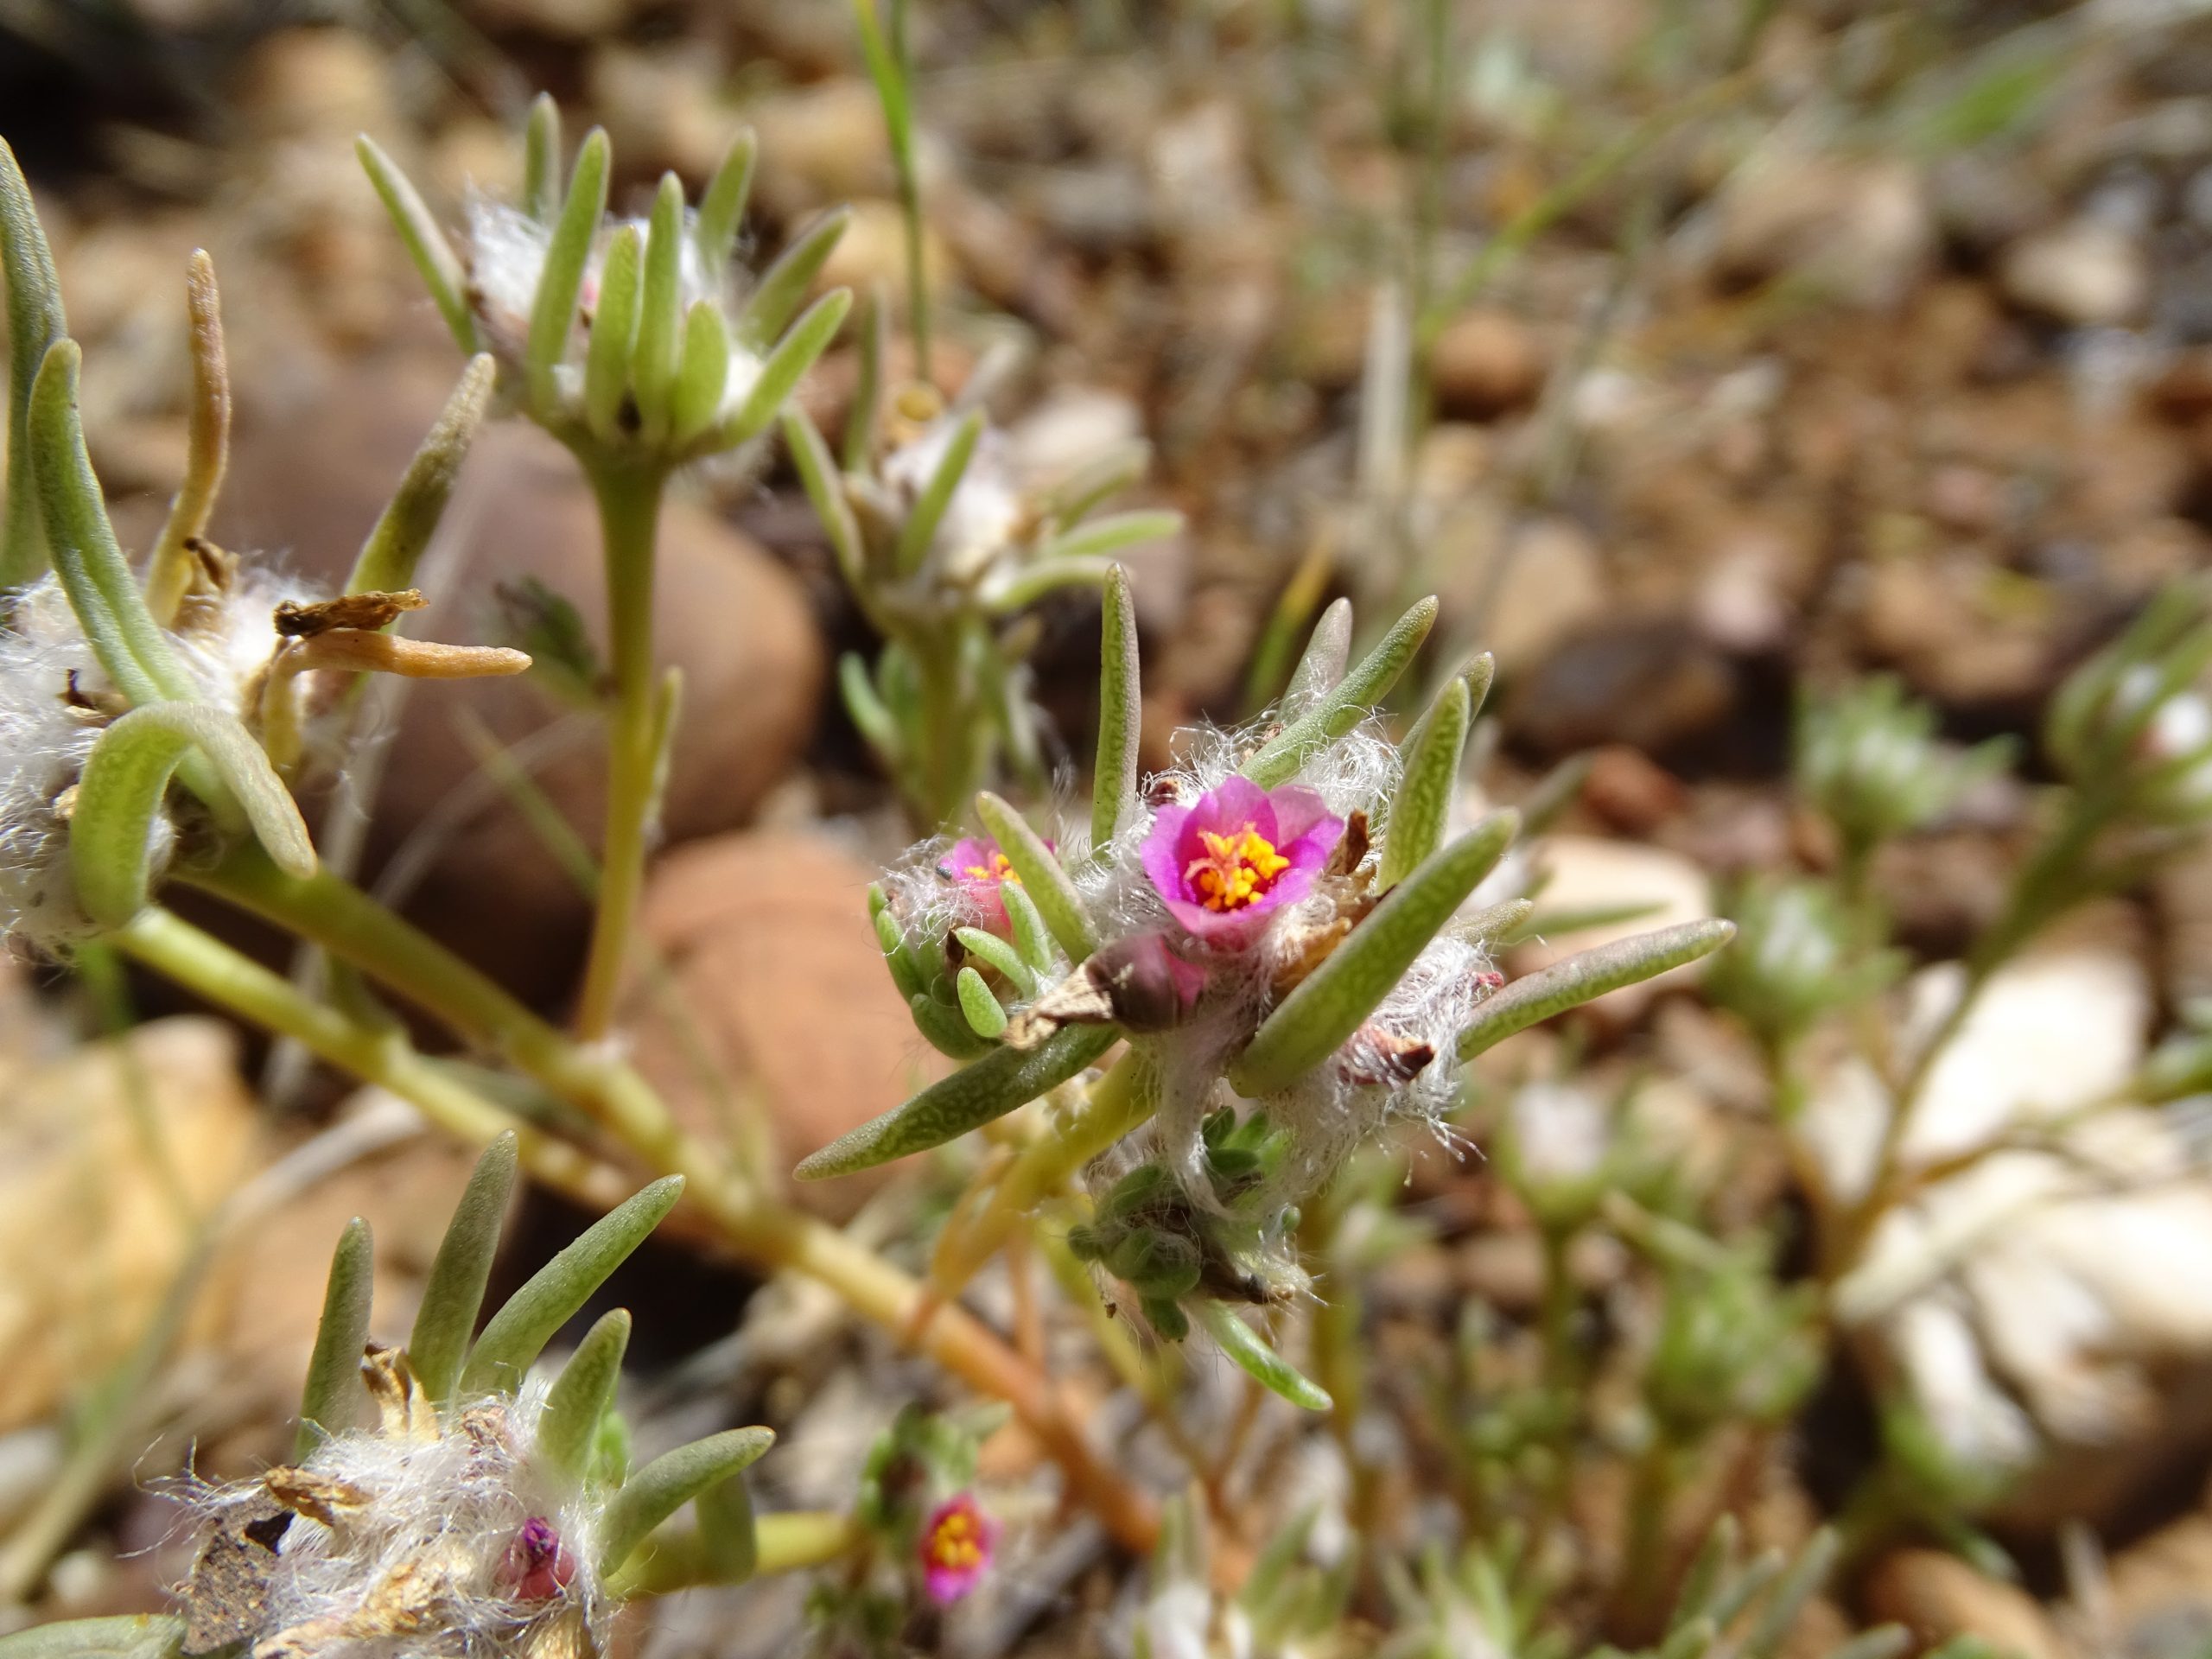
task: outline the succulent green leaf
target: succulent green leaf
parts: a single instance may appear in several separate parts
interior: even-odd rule
[[[671,430],[671,395],[677,375],[684,321],[680,302],[680,277],[684,241],[683,194],[681,182],[672,172],[663,175],[651,212],[645,244],[640,308],[632,365],[632,382],[645,437],[657,442]]]
[[[705,281],[710,290],[718,291],[726,286],[733,245],[749,198],[757,154],[756,135],[747,128],[740,131],[726,149],[702,198],[693,231]]]
[[[847,712],[867,742],[887,767],[895,767],[901,753],[896,720],[876,690],[865,660],[858,652],[849,652],[841,656],[839,665],[839,690]]]
[[[864,592],[867,578],[864,551],[860,531],[842,488],[837,467],[811,418],[798,407],[787,406],[782,413],[782,425],[792,459],[816,515],[829,539],[841,574],[849,590],[857,595]]]
[[[589,1468],[601,1421],[614,1402],[624,1356],[632,1329],[632,1316],[626,1309],[614,1309],[595,1321],[550,1389],[537,1434],[537,1450],[549,1464],[574,1482],[582,1482]]]
[[[732,444],[748,442],[767,429],[800,381],[834,338],[851,304],[850,291],[838,288],[823,296],[805,311],[769,353],[748,393],[734,414],[724,421],[721,429],[723,440]]]
[[[1734,937],[1733,923],[1710,918],[1658,930],[1585,951],[1508,984],[1484,1002],[1459,1038],[1459,1052],[1463,1060],[1472,1058],[1503,1039],[1568,1008],[1702,957]]]
[[[148,609],[157,625],[170,626],[190,582],[194,562],[189,545],[205,532],[227,467],[232,410],[219,287],[211,257],[200,249],[188,260],[186,282],[188,349],[192,369],[185,472],[146,564],[144,583]]]
[[[1050,849],[1014,809],[996,794],[984,791],[976,799],[979,817],[997,843],[1070,963],[1080,963],[1096,948],[1096,934],[1073,883]]]
[[[937,466],[901,527],[894,553],[894,570],[902,577],[919,569],[969,465],[982,432],[984,416],[979,410],[969,413],[961,420],[945,447]]]
[[[714,1484],[734,1476],[760,1459],[773,1443],[774,1433],[762,1427],[728,1430],[679,1448],[653,1460],[631,1476],[609,1503],[601,1522],[601,1572],[609,1574],[620,1569],[652,1530],[685,1503]]]
[[[1485,704],[1495,679],[1497,661],[1493,653],[1485,652],[1476,656],[1459,677],[1468,687],[1470,696],[1470,718],[1478,715]]]
[[[1033,902],[1019,883],[1009,882],[1000,885],[999,893],[1007,913],[1014,946],[1027,963],[1040,975],[1052,968],[1054,951],[1049,931]]]
[[[334,1251],[321,1313],[305,1382],[293,1455],[296,1460],[306,1458],[327,1437],[355,1427],[369,1401],[359,1372],[368,1336],[374,1277],[372,1235],[368,1223],[357,1216],[347,1223]]]
[[[127,1615],[56,1622],[35,1626],[0,1637],[0,1659],[171,1659],[181,1652],[187,1629],[184,1618],[166,1615]]]
[[[70,827],[71,856],[80,904],[95,922],[111,927],[124,925],[148,903],[153,824],[167,787],[189,751],[196,748],[213,764],[213,772],[243,809],[245,819],[276,864],[289,876],[306,878],[317,868],[315,851],[296,805],[257,742],[235,717],[208,702],[161,702],[134,709],[116,720],[95,743],[84,768]]]
[[[1283,693],[1281,706],[1285,717],[1295,720],[1342,681],[1349,662],[1354,618],[1351,601],[1339,597],[1323,611]]]
[[[1775,1659],[1808,1601],[1825,1586],[1841,1554],[1841,1540],[1833,1527],[1822,1527],[1813,1535],[1776,1586],[1744,1640],[1741,1659]]]
[[[671,1175],[656,1181],[612,1211],[560,1252],[525,1283],[491,1319],[472,1349],[460,1386],[464,1394],[515,1390],[544,1345],[673,1208],[683,1188],[683,1177]]]
[[[76,342],[64,338],[48,349],[34,380],[28,418],[30,469],[41,509],[47,549],[72,607],[104,669],[134,705],[194,696],[197,690],[166,634],[153,620],[115,536],[86,446],[77,406],[81,355]]]
[[[435,1254],[407,1345],[409,1362],[429,1400],[442,1405],[453,1397],[487,1285],[518,1168],[518,1146],[516,1133],[509,1130],[493,1140],[480,1158]]]
[[[1432,597],[1421,601],[1404,614],[1369,656],[1249,760],[1242,769],[1246,777],[1270,790],[1292,779],[1310,756],[1351,729],[1389,690],[1424,642],[1437,617],[1437,601]],[[1315,634],[1329,625],[1326,613]]]
[[[671,396],[671,421],[672,435],[678,444],[689,444],[712,426],[721,404],[730,361],[728,333],[716,305],[702,298],[694,303],[685,319],[679,373]]]
[[[1081,520],[1106,499],[1135,484],[1144,476],[1150,464],[1151,448],[1143,439],[1131,439],[1112,445],[1048,489],[1041,503],[1044,518],[1064,527]]]
[[[903,998],[922,995],[925,988],[924,975],[897,922],[889,911],[880,886],[872,886],[869,891],[871,919],[894,983]]]
[[[5,512],[0,514],[0,588],[20,588],[42,573],[47,564],[44,534],[34,486],[29,413],[34,380],[49,347],[65,336],[67,325],[56,270],[26,181],[9,145],[0,139],[0,279],[4,279],[10,347]]]
[[[485,353],[472,359],[433,428],[417,449],[398,486],[359,552],[346,584],[347,594],[397,591],[412,586],[416,568],[436,529],[457,482],[461,468],[485,415],[496,379],[496,362]]]
[[[1326,1392],[1286,1362],[1226,1305],[1206,1298],[1194,1303],[1199,1322],[1235,1363],[1273,1392],[1298,1407],[1313,1411],[1329,1411],[1334,1403]]]
[[[1009,615],[1028,607],[1052,591],[1066,587],[1096,587],[1101,585],[1114,564],[1102,556],[1045,558],[1025,564],[988,594],[988,607],[995,615]]]
[[[1016,1109],[1071,1078],[1099,1058],[1119,1038],[1111,1027],[1071,1027],[1060,1030],[1032,1050],[998,1047],[975,1063],[931,1085],[893,1110],[852,1131],[800,1162],[795,1173],[800,1179],[818,1179],[855,1173],[948,1142]]]
[[[1004,976],[1021,997],[1033,996],[1038,987],[1035,975],[1013,944],[988,931],[969,926],[955,928],[955,938],[971,954]]]
[[[1725,1573],[1734,1560],[1740,1544],[1741,1523],[1732,1514],[1724,1512],[1710,1529],[1682,1580],[1669,1629],[1670,1633],[1707,1614],[1719,1590]]]
[[[825,214],[798,238],[762,275],[735,324],[736,343],[754,353],[765,351],[798,312],[813,283],[850,221],[850,210],[841,207]]]
[[[542,92],[532,101],[525,125],[521,205],[524,212],[537,224],[550,227],[559,207],[562,194],[561,159],[562,122],[557,105],[550,94]]]
[[[454,340],[464,353],[474,354],[478,349],[475,326],[466,296],[467,278],[461,262],[410,179],[372,139],[363,134],[356,139],[356,154]]]
[[[575,327],[582,283],[605,208],[610,149],[605,131],[595,127],[588,134],[580,149],[567,196],[550,238],[532,307],[524,353],[531,399],[542,410],[554,407],[558,390],[555,371],[565,358]]]
[[[1518,816],[1509,810],[1496,813],[1423,864],[1395,887],[1271,1014],[1228,1072],[1231,1087],[1249,1098],[1276,1093],[1325,1058],[1356,1032],[1508,849],[1518,830]]]
[[[842,464],[849,471],[863,472],[868,467],[878,428],[888,347],[889,309],[880,283],[864,296],[864,309],[859,324],[859,372],[842,442]]]
[[[587,348],[584,378],[585,416],[594,433],[604,442],[613,443],[635,435],[636,406],[631,404],[630,363],[637,339],[644,243],[636,226],[622,226],[611,239],[602,267],[600,296]]]
[[[1090,831],[1094,858],[1098,856],[1136,810],[1141,730],[1141,692],[1138,641],[1132,588],[1127,571],[1118,565],[1110,568],[1102,588],[1102,631],[1099,736],[1095,772]]]
[[[1402,748],[1402,774],[1390,802],[1377,876],[1377,887],[1388,893],[1441,845],[1458,791],[1459,774],[1471,719],[1472,705],[1466,680],[1456,676],[1413,728]]]
[[[966,1022],[964,1014],[923,993],[909,997],[910,1014],[918,1029],[939,1052],[956,1060],[969,1061],[993,1052],[995,1044],[978,1037]],[[840,1173],[843,1171],[830,1171],[826,1173]]]
[[[1830,1651],[1825,1659],[1897,1659],[1914,1646],[1913,1633],[1905,1626],[1895,1623],[1878,1625],[1853,1637]]]
[[[978,1037],[993,1042],[1001,1036],[1008,1022],[1007,1016],[979,973],[972,965],[963,965],[956,979],[956,988],[963,1017]]]
[[[1096,557],[1113,554],[1124,548],[1177,535],[1184,526],[1183,514],[1172,511],[1134,511],[1092,519],[1050,540],[1039,551],[1040,559]]]

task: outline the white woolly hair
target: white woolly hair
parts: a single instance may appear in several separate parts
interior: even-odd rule
[[[524,346],[550,240],[550,231],[511,205],[480,194],[472,197],[466,208],[472,301],[494,346],[518,353]],[[721,310],[726,323],[734,322],[738,296],[734,285],[719,285],[711,279],[692,232],[697,214],[687,207],[677,270],[677,313],[682,318],[696,301],[706,299]],[[758,380],[762,359],[736,342],[732,328],[721,414],[734,414]],[[609,219],[602,224],[588,259],[582,284],[585,309],[593,309],[608,251],[616,234],[626,225],[644,234],[649,223],[644,219]]]
[[[932,553],[947,579],[963,584],[977,583],[1003,563],[1000,555],[1020,540],[1029,512],[1027,499],[1014,474],[1006,437],[998,429],[983,429],[932,538]],[[911,508],[934,477],[961,424],[961,419],[948,412],[884,459],[882,474],[904,508]]]
[[[515,1400],[496,1395],[460,1404],[441,1414],[444,1433],[434,1440],[359,1429],[330,1438],[300,1466],[314,1474],[344,1483],[364,1496],[337,1529],[300,1514],[283,1532],[268,1586],[264,1638],[303,1626],[319,1626],[314,1651],[330,1659],[459,1659],[525,1653],[533,1633],[566,1613],[581,1613],[594,1651],[603,1652],[614,1605],[597,1577],[599,1509],[580,1490],[549,1475],[534,1462],[535,1440],[549,1385],[534,1381]],[[499,1577],[525,1522],[541,1517],[552,1524],[575,1572],[565,1588],[542,1602],[524,1603],[504,1592]],[[381,1587],[403,1571],[435,1585],[435,1615],[419,1628],[384,1633],[361,1617]],[[258,1480],[198,1491],[194,1501],[203,1528],[212,1529],[269,1507],[269,1495]]]
[[[71,611],[57,579],[50,575],[27,589],[16,601],[12,627],[0,634],[0,928],[10,939],[51,954],[92,933],[93,926],[78,906],[67,854],[68,824],[55,804],[75,783],[105,722],[102,716],[70,698],[73,683],[81,699],[105,700],[115,691]],[[156,864],[165,864],[174,849],[174,828],[158,816],[154,828]]]
[[[50,574],[17,596],[9,627],[0,632],[0,933],[16,943],[51,955],[92,934],[93,925],[78,907],[68,857],[68,826],[56,803],[76,782],[109,717],[99,709],[113,706],[120,696],[84,633],[58,578]],[[279,570],[247,569],[220,599],[194,603],[182,628],[170,636],[183,664],[207,701],[245,719],[255,713],[246,704],[279,640],[272,614],[280,601],[308,602],[321,596],[314,586]],[[175,822],[158,813],[149,831],[151,865],[157,875],[173,858],[178,840]],[[311,722],[307,734],[312,757],[316,738],[327,748],[338,734],[326,722]]]

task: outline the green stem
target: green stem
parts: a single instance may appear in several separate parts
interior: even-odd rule
[[[1640,1643],[1656,1637],[1663,1624],[1668,1512],[1674,1485],[1675,1452],[1666,1436],[1656,1433],[1636,1459],[1628,1494],[1623,1566],[1614,1590],[1609,1628],[1616,1639]]]
[[[517,1131],[524,1157],[537,1177],[588,1205],[607,1208],[627,1197],[628,1185],[610,1167],[492,1104],[416,1051],[397,1028],[378,1028],[308,999],[290,982],[157,906],[143,912],[111,940],[127,956],[264,1030],[292,1039],[319,1058],[410,1102],[433,1122],[471,1143],[487,1142],[506,1128]]]
[[[654,665],[653,614],[656,535],[666,474],[657,467],[586,464],[600,510],[604,540],[614,704],[609,723],[609,759],[602,881],[577,1018],[578,1033],[592,1042],[608,1034],[621,984],[623,963],[643,889],[658,763],[656,711],[659,696]]]

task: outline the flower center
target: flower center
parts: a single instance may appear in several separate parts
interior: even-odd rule
[[[969,864],[962,868],[960,874],[974,881],[1011,881],[1020,886],[1020,877],[1013,869],[1008,860],[1002,851],[995,850],[988,854],[986,862]]]
[[[982,1537],[976,1518],[967,1511],[957,1510],[943,1517],[934,1529],[930,1544],[930,1557],[935,1566],[951,1570],[963,1570],[979,1566],[983,1559]]]
[[[1219,913],[1250,905],[1268,892],[1277,875],[1291,864],[1249,821],[1240,831],[1230,834],[1201,830],[1198,836],[1206,851],[1186,866],[1184,878],[1205,908]]]

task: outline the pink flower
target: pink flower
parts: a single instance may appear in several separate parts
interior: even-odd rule
[[[1249,943],[1266,914],[1309,893],[1345,828],[1313,791],[1295,785],[1266,791],[1245,778],[1231,776],[1191,806],[1161,806],[1141,849],[1144,868],[1173,915],[1190,933],[1203,940],[1234,945]]]
[[[958,887],[980,912],[984,928],[1005,938],[1011,931],[1000,888],[1007,880],[1020,885],[1020,878],[994,839],[971,836],[957,842],[937,864],[938,874]]]
[[[938,1606],[949,1605],[971,1592],[989,1565],[999,1524],[982,1511],[971,1494],[963,1491],[942,1503],[930,1516],[922,1532],[919,1548],[927,1595]]]

